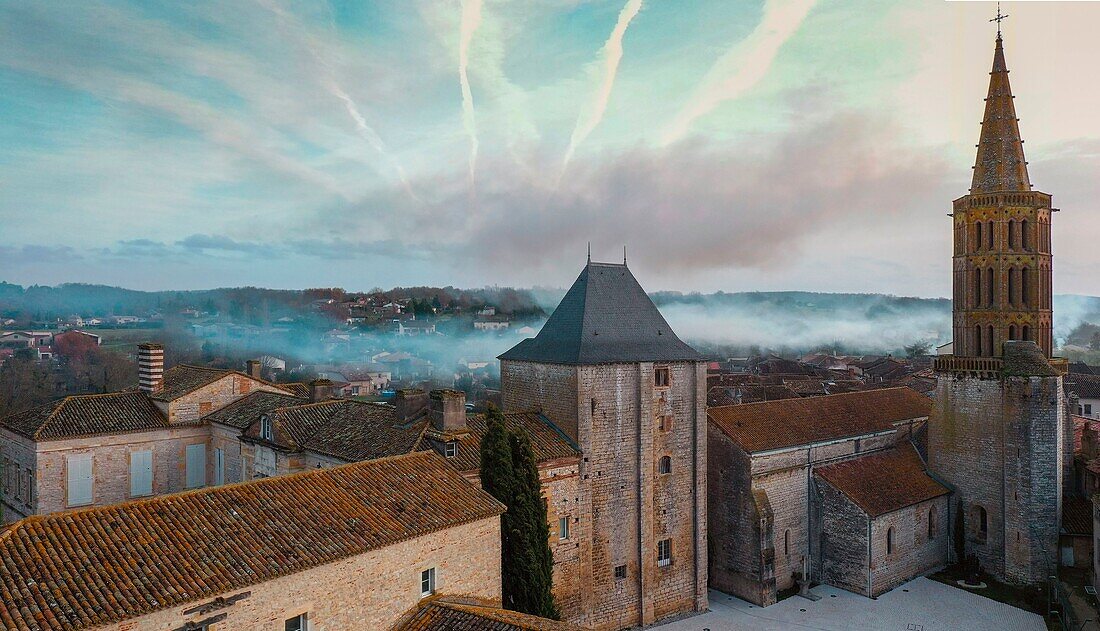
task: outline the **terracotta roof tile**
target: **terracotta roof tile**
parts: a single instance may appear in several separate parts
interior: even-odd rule
[[[1093,536],[1093,505],[1091,500],[1081,497],[1068,495],[1063,497],[1062,532],[1072,535],[1080,535]]]
[[[503,609],[486,602],[469,598],[457,598],[448,596],[425,600],[418,607],[411,617],[396,627],[393,631],[580,631],[581,627],[568,623],[551,620],[531,615]]]
[[[298,403],[306,403],[306,399],[289,394],[283,394],[265,391],[255,391],[246,396],[205,416],[206,421],[215,422],[240,429],[246,428],[262,415]]]
[[[140,391],[123,392],[97,395],[78,395],[63,398],[46,405],[0,419],[0,424],[18,434],[40,441],[98,435],[150,430],[168,427],[167,421],[149,397]]]
[[[847,497],[871,518],[950,493],[948,489],[928,475],[923,463],[911,445],[905,443],[898,447],[813,469],[815,475],[823,479]]]
[[[436,454],[413,454],[404,456],[95,508],[27,518],[0,534],[0,627],[32,631],[73,630],[100,626],[221,594],[448,528],[501,514],[505,507],[465,479]]]
[[[526,433],[531,441],[534,454],[537,462],[541,463],[559,459],[578,458],[581,452],[577,446],[545,417],[534,412],[508,413],[504,415],[506,428],[512,431],[521,431]],[[467,416],[467,425],[470,432],[458,439],[458,446],[455,457],[449,459],[455,468],[463,472],[479,471],[480,467],[480,443],[488,428],[485,414]],[[421,440],[419,449],[430,449],[427,438]]]
[[[805,398],[797,398],[721,407],[708,409],[708,419],[725,434],[749,453],[766,451],[888,430],[897,422],[929,416],[932,404],[930,399],[908,388],[888,388],[874,390]]]

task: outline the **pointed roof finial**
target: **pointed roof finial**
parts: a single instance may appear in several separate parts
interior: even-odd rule
[[[988,20],[991,22],[997,22],[997,39],[1000,40],[1001,38],[1001,22],[1005,19],[1010,15],[1001,13],[1001,7],[999,1],[997,4],[997,13],[995,18]]]
[[[589,240],[588,245],[587,262],[591,264],[591,243]]]
[[[624,243],[624,263],[622,264],[626,265],[627,263],[627,247]]]

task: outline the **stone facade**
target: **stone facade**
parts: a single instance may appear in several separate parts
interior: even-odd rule
[[[436,593],[478,597],[496,603],[500,602],[500,548],[499,517],[493,517],[407,540],[397,544],[220,595],[226,598],[248,591],[248,596],[226,607],[200,613],[184,614],[196,606],[214,600],[209,598],[187,606],[168,609],[100,628],[96,631],[158,631],[181,628],[188,622],[198,623],[225,614],[214,623],[213,629],[269,631],[283,628],[283,621],[304,613],[312,631],[336,631],[346,629],[388,629],[421,601],[421,571],[436,567]]]
[[[1001,377],[939,372],[936,405],[929,427],[929,468],[956,489],[952,507],[951,529],[955,529],[955,511],[962,510],[964,532],[957,534],[965,539],[965,553],[976,555],[984,568],[1000,580],[1029,584],[1044,581],[1055,567],[1061,512],[1061,501],[1065,448],[1065,407],[1061,376]]]
[[[674,362],[659,366],[669,368],[669,386],[655,386],[655,364],[647,362],[573,366],[504,360],[501,365],[505,412],[538,408],[576,441],[583,451],[576,491],[576,559],[572,568],[556,568],[555,579],[579,587],[561,605],[565,619],[598,629],[614,629],[649,623],[670,616],[706,608],[706,446],[702,423],[705,416],[705,365],[699,362]],[[658,542],[669,541],[670,563],[658,565]],[[669,473],[660,473],[661,458],[669,457]]]

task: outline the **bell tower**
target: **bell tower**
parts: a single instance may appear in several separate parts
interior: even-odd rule
[[[1003,343],[1014,340],[1035,341],[1048,359],[1052,353],[1052,316],[1051,195],[1032,190],[1011,91],[1001,35],[998,30],[988,92],[970,193],[953,202],[954,251],[953,262],[953,355],[963,357],[1003,357]]]

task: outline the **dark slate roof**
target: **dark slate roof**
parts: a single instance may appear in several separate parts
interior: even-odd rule
[[[202,600],[467,523],[499,516],[506,508],[453,469],[437,454],[414,454],[93,508],[26,518],[0,533],[0,628],[39,631],[116,627],[120,621]]]
[[[1082,374],[1070,374],[1065,377],[1065,389],[1076,394],[1079,398],[1090,399],[1100,398],[1100,375]]]
[[[678,338],[625,264],[613,264],[589,262],[535,338],[526,339],[501,355],[498,359],[576,365],[650,361],[699,361],[703,356]]]
[[[1070,535],[1078,535],[1091,536],[1093,532],[1093,508],[1092,501],[1084,497],[1072,496],[1063,496],[1062,533]]]
[[[243,430],[256,421],[264,414],[268,414],[277,409],[301,403],[307,403],[308,399],[289,394],[283,394],[265,391],[256,391],[228,405],[205,416],[205,420],[222,424]]]
[[[1006,341],[1003,346],[1003,371],[1006,376],[1057,376],[1061,373],[1052,367],[1042,351],[1034,341]]]
[[[396,627],[396,631],[580,631],[581,627],[569,623],[556,621],[531,615],[503,609],[492,603],[466,597],[439,596],[423,600],[411,615]]]
[[[145,393],[134,391],[107,394],[70,396],[39,407],[0,419],[0,425],[18,434],[40,441],[168,428],[168,422]]]

